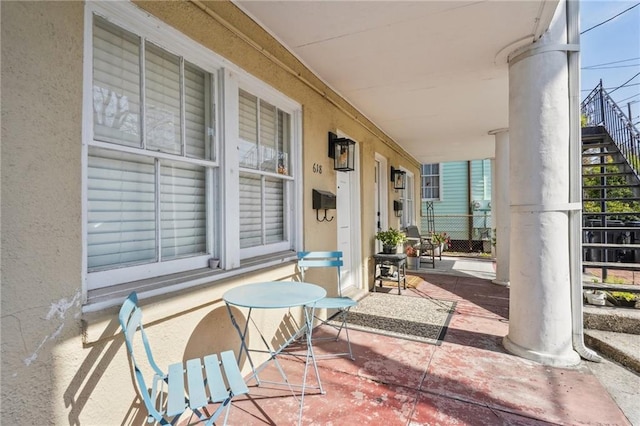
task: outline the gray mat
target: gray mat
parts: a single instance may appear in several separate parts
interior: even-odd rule
[[[350,310],[348,316],[349,329],[357,330],[381,334],[404,339],[418,341],[436,345],[440,345],[446,333],[452,315],[455,310],[456,302],[421,297],[403,296],[395,294],[371,293],[359,301],[358,305]]]

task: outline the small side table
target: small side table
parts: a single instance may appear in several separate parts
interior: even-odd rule
[[[373,291],[376,292],[376,282],[380,280],[379,286],[382,286],[383,277],[381,271],[383,265],[391,265],[397,267],[397,272],[398,294],[401,294],[401,281],[404,281],[404,289],[406,289],[406,263],[407,255],[403,253],[390,254],[378,253],[373,255],[375,264],[374,269],[375,273]],[[380,265],[380,272],[378,272],[378,268]]]

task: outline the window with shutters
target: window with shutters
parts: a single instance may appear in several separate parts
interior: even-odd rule
[[[90,49],[91,53],[90,92],[87,96],[85,111],[87,127],[85,185],[85,242],[87,287],[89,291],[124,283],[206,268],[211,257],[228,258],[230,267],[221,262],[221,270],[237,268],[244,258],[295,251],[293,222],[299,220],[291,212],[296,191],[291,155],[297,142],[292,137],[300,112],[291,109],[292,101],[281,106],[280,97],[270,98],[271,88],[262,90],[256,80],[247,77],[226,83],[225,90],[235,87],[235,95],[221,97],[217,88],[225,85],[225,75],[214,54],[197,45],[198,54],[188,51],[192,41],[178,36],[178,42],[158,36],[158,22],[148,23],[148,33],[143,21],[132,16],[130,26],[119,12],[116,19],[100,9],[100,13],[91,13]],[[105,5],[91,4],[91,8],[120,8],[124,6],[109,2]],[[225,120],[225,133],[220,133],[218,123]],[[236,111],[240,112],[224,118],[228,111]],[[223,190],[237,187],[237,192]]]

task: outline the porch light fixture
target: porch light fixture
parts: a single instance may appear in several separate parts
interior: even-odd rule
[[[353,140],[346,138],[340,138],[335,134],[329,131],[328,136],[328,156],[334,159],[334,170],[339,171],[354,171],[355,147],[355,143]]]
[[[396,217],[400,217],[402,216],[403,208],[403,202],[400,200],[394,200],[393,205],[393,207]]]
[[[391,181],[393,182],[394,188],[394,189],[398,190],[399,189],[405,189],[406,183],[406,172],[402,171],[403,170],[395,169],[392,165],[391,167]]]

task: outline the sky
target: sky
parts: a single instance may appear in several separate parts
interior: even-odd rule
[[[640,0],[630,1],[604,0],[581,0],[580,5],[581,23],[581,39],[581,100],[585,98],[598,84],[602,78],[604,87],[625,114],[628,114],[628,104],[630,102],[632,121],[640,129],[640,75],[635,75],[640,73],[640,4],[614,19],[586,32],[590,28],[610,18],[639,3]],[[625,86],[614,91],[618,87],[622,85],[634,76]]]

